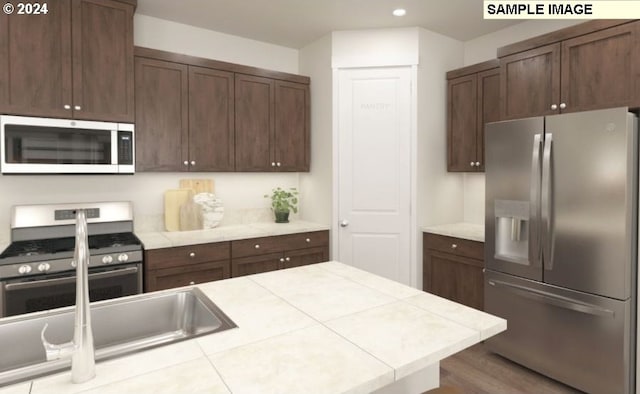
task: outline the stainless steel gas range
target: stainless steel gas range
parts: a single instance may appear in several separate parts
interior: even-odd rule
[[[133,232],[133,208],[131,202],[100,202],[91,203],[36,205],[13,206],[11,217],[11,243],[0,255],[0,317],[4,317],[72,305],[75,300],[75,264],[73,260],[75,211],[80,208],[87,210],[90,255],[89,270],[89,289],[91,301],[95,301],[142,293],[142,245]]]

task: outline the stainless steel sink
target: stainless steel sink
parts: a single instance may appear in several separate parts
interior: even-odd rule
[[[118,299],[91,303],[91,315],[94,338],[96,360],[102,360],[203,335],[214,333],[237,327],[233,321],[227,316],[197,288],[190,288],[156,294],[146,294]],[[70,367],[70,360],[46,361],[44,349],[40,339],[40,333],[44,325],[48,322],[47,337],[51,342],[60,343],[70,341],[73,336],[74,318],[74,306],[44,312],[9,318],[0,321],[0,386],[60,371]]]

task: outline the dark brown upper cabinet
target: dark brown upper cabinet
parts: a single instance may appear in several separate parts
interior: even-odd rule
[[[170,62],[146,58],[136,57],[135,61],[136,135],[136,171],[169,171],[176,172],[188,169],[188,140],[189,136],[188,123],[189,112],[188,101],[188,66]]]
[[[640,62],[632,57],[640,50],[639,30],[640,23],[624,21],[590,21],[499,49],[501,72],[502,102],[502,118],[510,119],[621,106],[640,107]]]
[[[448,72],[447,129],[448,148],[447,167],[449,172],[473,172],[484,171],[484,128],[486,123],[499,120],[500,80],[497,60],[492,60]]]
[[[9,114],[126,122],[134,122],[134,104],[133,23],[134,3],[111,0],[58,0],[48,3],[48,15],[21,15],[17,17],[0,14],[0,76],[0,112]]]
[[[236,80],[236,171],[308,171],[310,154],[309,85],[238,74]]]
[[[246,172],[309,171],[310,125],[309,78],[300,76],[144,48],[136,48],[136,105],[137,171],[242,171]]]

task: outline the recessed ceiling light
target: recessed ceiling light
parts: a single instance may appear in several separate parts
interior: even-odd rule
[[[393,10],[392,14],[395,16],[404,16],[406,14],[406,10],[402,8],[398,8],[398,9]]]

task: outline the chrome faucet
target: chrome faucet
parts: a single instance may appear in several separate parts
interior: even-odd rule
[[[43,327],[41,334],[41,339],[45,349],[47,361],[67,358],[71,358],[72,383],[83,383],[95,377],[95,359],[90,310],[88,275],[89,251],[86,212],[80,208],[76,212],[76,226],[74,259],[76,270],[76,300],[74,334],[72,341],[58,345],[49,343],[45,338],[45,334],[48,324]]]

